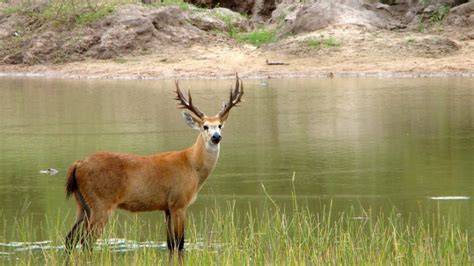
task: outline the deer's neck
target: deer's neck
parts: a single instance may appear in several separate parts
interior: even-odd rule
[[[208,178],[208,177],[212,172],[216,165],[219,156],[220,144],[214,145],[207,143],[201,135],[200,133],[196,141],[193,146],[190,147],[187,152],[188,157],[194,169],[198,172],[199,176],[199,189]]]

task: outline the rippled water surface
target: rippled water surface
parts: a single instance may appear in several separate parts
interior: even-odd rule
[[[332,201],[333,210],[337,212],[349,209],[395,210],[407,215],[419,213],[429,215],[436,210],[460,214],[462,226],[472,232],[474,180],[474,79],[307,79],[269,80],[266,88],[256,80],[245,80],[245,103],[233,110],[224,130],[220,158],[214,173],[208,180],[190,211],[196,214],[207,207],[227,204],[227,200],[235,200],[237,211],[246,212],[249,203],[259,209],[267,197],[261,185],[278,205],[290,204],[293,184],[298,199],[309,204],[312,211],[317,212]],[[75,207],[73,201],[65,201],[64,187],[66,170],[70,163],[96,151],[115,151],[145,154],[185,148],[194,142],[196,135],[183,121],[173,99],[173,81],[96,81],[10,78],[0,78],[0,189],[1,213],[7,220],[22,216],[33,216],[32,224],[40,224],[46,216],[65,215],[65,223],[72,223]],[[220,81],[181,81],[182,88],[192,88],[194,102],[205,112],[216,114],[221,103],[227,96],[232,80]],[[150,221],[162,222],[162,215],[152,213],[141,216]],[[56,176],[39,172],[49,168],[58,169]],[[3,244],[15,243],[14,238]]]

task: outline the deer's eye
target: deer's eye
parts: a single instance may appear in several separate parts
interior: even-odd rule
[[[206,125],[204,125],[203,128],[204,130],[208,130],[210,128]]]
[[[221,129],[222,127],[221,123],[220,125],[219,123],[218,128]]]

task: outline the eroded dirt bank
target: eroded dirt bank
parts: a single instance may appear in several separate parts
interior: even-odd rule
[[[1,74],[69,78],[159,79],[178,78],[227,78],[238,72],[245,78],[364,76],[410,77],[441,76],[474,76],[474,33],[469,21],[459,23],[459,17],[452,18],[450,23],[442,21],[428,29],[420,30],[421,22],[411,26],[395,19],[397,10],[393,7],[385,5],[376,10],[390,10],[390,17],[376,15],[364,6],[349,6],[342,15],[345,20],[350,13],[354,16],[349,22],[330,18],[319,27],[308,29],[308,23],[314,27],[313,21],[295,21],[314,8],[328,8],[314,6],[302,7],[298,16],[283,12],[289,8],[284,6],[274,11],[276,18],[260,24],[277,34],[276,40],[263,45],[252,45],[230,36],[229,32],[236,29],[243,32],[255,31],[257,25],[237,13],[223,9],[201,11],[184,10],[174,7],[163,7],[148,9],[138,6],[127,6],[97,22],[87,26],[69,28],[65,26],[51,28],[46,22],[35,28],[26,17],[3,16],[0,22],[0,42],[2,46],[0,70]],[[16,20],[23,21],[30,31],[9,26]],[[9,37],[13,35],[23,34],[21,43]],[[473,17],[468,12],[466,18]]]
[[[426,37],[426,35],[373,31],[342,27],[315,32],[314,35],[341,35],[340,39],[344,38],[344,44],[338,47],[304,51],[294,46],[294,42],[290,41],[265,49],[258,49],[250,45],[226,44],[216,45],[192,44],[186,47],[170,48],[151,55],[125,56],[118,59],[99,60],[95,59],[59,64],[17,65],[0,65],[0,72],[10,75],[27,75],[51,77],[78,78],[155,79],[182,78],[230,78],[234,72],[239,72],[241,76],[246,78],[311,77],[354,76],[416,77],[433,76],[474,76],[474,48],[471,40],[460,44],[456,41],[447,41],[437,36]],[[267,65],[266,61],[283,63],[285,65]],[[448,55],[439,56],[444,50]]]

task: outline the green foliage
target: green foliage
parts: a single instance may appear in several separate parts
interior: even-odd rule
[[[234,27],[233,18],[230,16],[224,16],[220,15],[219,18],[223,20],[226,25],[228,29],[228,33],[230,37],[235,38],[239,32],[239,30],[235,25]]]
[[[91,24],[112,13],[121,5],[128,4],[143,4],[138,0],[104,0],[100,1],[86,0],[50,0],[43,6],[39,6],[39,8],[32,8],[32,2],[25,0],[16,5],[10,4],[3,8],[0,12],[4,14],[21,13],[43,21],[55,22],[58,24],[68,23],[82,25]],[[191,5],[181,0],[162,0],[150,5],[144,5],[147,7],[176,6],[185,11],[190,9]]]
[[[424,23],[422,20],[420,20],[417,25],[417,28],[418,32],[422,33],[425,32],[426,28],[425,24]]]
[[[112,6],[102,6],[99,8],[94,10],[94,9],[85,10],[85,11],[78,15],[77,14],[76,21],[77,23],[82,25],[91,24],[108,15],[112,14],[114,11],[114,7]]]
[[[448,6],[443,5],[434,10],[430,16],[429,20],[432,24],[437,23],[439,23],[444,20],[444,19],[447,15],[449,13],[450,7]]]
[[[112,1],[102,1],[96,2],[85,0],[51,0],[44,5],[34,9],[29,2],[23,2],[19,5],[11,5],[1,11],[5,14],[18,13],[29,16],[37,20],[45,22],[52,22],[61,25],[66,23],[69,24],[75,24],[82,25],[91,24],[108,15],[114,12],[118,2]]]
[[[240,31],[239,30],[234,24],[234,17],[230,15],[227,15],[219,13],[211,13],[211,15],[218,19],[222,20],[225,23],[228,30],[227,31],[228,35],[233,38],[236,38]]]
[[[331,37],[326,38],[322,37],[320,38],[312,38],[305,40],[305,43],[308,47],[316,49],[327,48],[331,48],[338,47],[341,45],[335,38]]]
[[[226,206],[214,206],[202,212],[190,214],[187,223],[186,236],[187,246],[183,265],[384,265],[470,265],[468,232],[461,230],[455,215],[442,216],[438,213],[433,213],[432,219],[426,220],[419,217],[406,217],[394,210],[387,213],[364,210],[357,211],[353,208],[341,213],[333,213],[332,206],[322,206],[315,214],[313,206],[307,206],[294,199],[292,206],[281,207],[267,193],[268,199],[262,202],[259,210],[251,206],[246,210],[236,211],[235,202],[230,201]],[[64,221],[64,214],[58,213],[57,217],[46,217],[44,222],[37,224],[29,217],[22,217],[15,219],[0,216],[0,240],[3,259],[11,258],[16,265],[177,265],[168,262],[168,253],[164,246],[165,234],[164,222],[147,223],[138,215],[128,215],[126,219],[119,220],[115,217],[110,220],[101,238],[92,252],[76,250],[68,257],[60,247],[70,224]],[[20,251],[16,248],[25,242],[25,249]],[[31,242],[52,240],[37,244]],[[117,240],[123,244],[117,246]]]
[[[423,5],[425,6],[431,3],[431,0],[419,0],[418,2]]]
[[[417,30],[420,32],[425,32],[427,28],[429,28],[437,30],[442,30],[442,23],[448,14],[450,10],[450,6],[448,5],[441,5],[432,12],[427,16],[423,17],[418,21]]]
[[[168,6],[176,6],[180,8],[181,10],[186,11],[190,9],[191,7],[191,5],[187,3],[182,0],[162,0],[162,1],[152,4],[151,6],[155,7]]]
[[[118,58],[114,58],[113,61],[118,64],[124,64],[128,62],[125,58],[121,57],[116,57]]]
[[[0,14],[7,15],[13,14],[18,12],[21,11],[21,7],[20,6],[10,5],[5,7],[4,6],[1,10],[0,8]]]
[[[255,31],[247,33],[240,33],[236,35],[236,39],[240,42],[248,43],[253,45],[259,47],[262,45],[270,43],[275,41],[276,39],[276,31],[272,30],[260,29]]]

